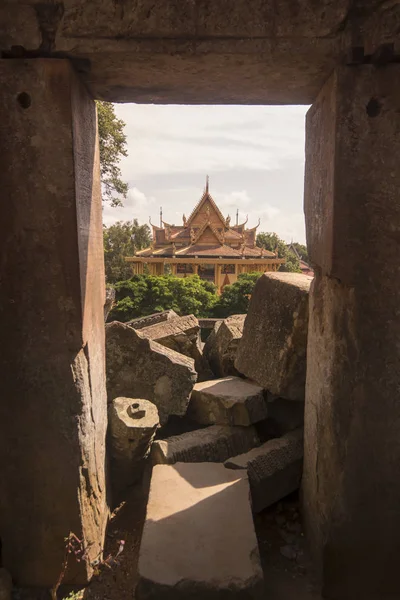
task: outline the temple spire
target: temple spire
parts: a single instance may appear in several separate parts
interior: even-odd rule
[[[209,191],[209,177],[207,174],[206,179],[206,188],[205,190],[207,194]]]
[[[160,225],[161,229],[163,225],[163,214],[162,207],[160,207]]]

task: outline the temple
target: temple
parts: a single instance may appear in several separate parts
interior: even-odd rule
[[[161,275],[165,273],[168,264],[173,275],[184,277],[197,274],[203,279],[215,284],[219,292],[227,285],[235,282],[240,273],[276,271],[285,260],[277,258],[278,254],[256,247],[256,231],[258,226],[246,229],[247,219],[244,223],[231,225],[229,216],[224,217],[209,192],[209,182],[207,177],[206,187],[200,200],[188,218],[183,215],[183,225],[172,225],[160,220],[160,226],[153,225],[153,241],[151,247],[139,251],[132,257],[125,258],[132,264],[134,274],[144,273],[144,265],[148,266],[150,274]]]

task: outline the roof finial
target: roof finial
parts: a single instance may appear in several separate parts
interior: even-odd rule
[[[236,214],[236,227],[239,223],[239,209],[237,209]]]
[[[210,192],[209,191],[209,177],[207,174],[206,179],[206,193]]]
[[[163,214],[162,207],[160,207],[160,228],[162,228],[163,222]]]

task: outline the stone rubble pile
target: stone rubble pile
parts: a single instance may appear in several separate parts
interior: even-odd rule
[[[137,598],[158,598],[160,593],[177,597],[213,598],[238,585],[238,596],[253,598],[258,585],[259,554],[254,554],[251,568],[236,580],[238,554],[247,565],[246,551],[254,550],[254,528],[246,516],[246,533],[232,515],[240,505],[245,515],[260,511],[297,490],[302,476],[303,448],[304,393],[306,370],[309,277],[290,273],[271,273],[261,276],[255,288],[247,315],[236,315],[216,323],[203,348],[198,320],[192,315],[181,317],[170,311],[125,324],[114,322],[106,325],[107,379],[108,400],[110,404],[110,442],[114,489],[123,489],[138,479],[138,462],[147,463],[152,471],[150,499],[140,554]],[[219,548],[218,557],[229,555],[231,528],[239,536],[232,546],[239,548],[237,541],[243,534],[247,550],[222,561],[217,576],[207,558],[211,548]],[[188,540],[196,539],[190,569],[186,561]],[[157,540],[164,540],[169,548],[184,548],[183,552],[160,552]],[[171,435],[171,425],[178,416],[182,428],[180,435]],[[172,559],[173,573],[163,569]]]
[[[193,359],[185,356],[148,339],[130,326],[117,322],[113,322],[106,325],[106,368],[108,401],[111,402],[117,397],[143,398],[151,401],[157,406],[161,424],[166,423],[170,415],[185,415],[192,390],[197,378]]]
[[[177,316],[168,318],[167,320],[144,327],[140,329],[140,333],[149,339],[186,356],[193,358],[199,382],[212,378],[213,374],[202,351],[200,335],[200,326],[197,318],[191,315],[181,317]]]

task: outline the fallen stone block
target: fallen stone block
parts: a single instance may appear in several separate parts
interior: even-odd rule
[[[239,343],[242,337],[244,324],[246,315],[233,315],[218,323],[206,340],[203,352],[213,372],[216,377],[223,377],[231,375],[238,375],[238,372],[234,365]]]
[[[144,317],[140,317],[129,321],[126,324],[132,327],[137,330],[163,322],[174,318],[178,316],[176,312],[171,309],[168,310],[151,314]]]
[[[198,320],[194,315],[182,316],[184,317],[177,316],[156,324],[142,328],[141,333],[149,339],[155,341],[168,348],[194,359],[195,363],[195,369],[198,374],[198,380],[210,379],[213,375],[203,354],[201,346],[200,333],[200,328]]]
[[[250,505],[248,480],[241,472],[226,470],[222,464],[210,463],[178,463],[174,465],[156,465],[153,469],[145,524],[140,549],[138,569],[138,583],[135,597],[139,600],[215,600],[220,598],[261,599],[263,592],[263,577]]]
[[[247,426],[267,418],[267,407],[264,397],[264,390],[253,382],[232,376],[225,378],[207,381],[198,383],[194,386],[188,411],[188,417],[200,424],[208,425],[215,424],[238,425]]]
[[[159,419],[157,407],[148,400],[119,397],[114,399],[109,408],[109,434],[111,461],[111,476],[114,504],[118,502],[121,493],[141,478],[146,460],[150,452],[151,445],[159,425]]]
[[[303,429],[301,428],[288,433],[282,437],[271,440],[247,453],[232,458],[225,462],[225,466],[229,469],[243,469],[247,470],[251,490],[253,511],[257,513],[295,491],[299,488],[302,475],[303,455]]]
[[[157,406],[161,424],[165,424],[170,414],[181,416],[186,413],[190,395],[197,378],[193,359],[187,357],[148,339],[128,325],[117,322],[113,322],[106,325],[106,365],[108,402],[117,397],[140,398],[149,400]]]
[[[311,277],[295,273],[268,273],[261,276],[257,282],[251,298],[249,309],[246,319],[242,338],[239,344],[235,365],[239,372],[255,381],[274,395],[293,400],[304,400],[305,394],[307,335],[308,329],[308,299]]]
[[[258,445],[259,441],[254,427],[235,427],[215,425],[202,429],[171,437],[165,440],[156,440],[153,444],[151,454],[153,464],[172,464],[179,462],[195,463],[200,462],[224,462],[230,457],[246,452]]]

